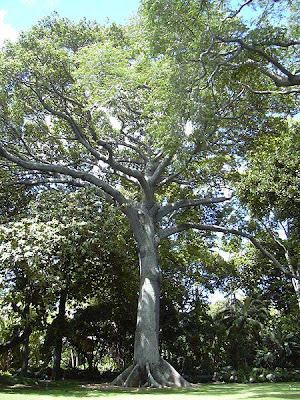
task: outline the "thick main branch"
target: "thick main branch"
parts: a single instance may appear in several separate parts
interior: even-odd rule
[[[73,178],[88,182],[102,190],[101,194],[104,197],[110,196],[106,199],[111,202],[113,198],[117,203],[122,204],[126,203],[126,198],[117,190],[111,186],[106,182],[87,172],[78,171],[64,166],[53,164],[44,164],[26,160],[20,156],[13,155],[5,150],[1,145],[0,148],[0,157],[2,157],[13,163],[18,165],[26,170],[36,171],[43,172],[49,172],[66,176],[69,176]]]

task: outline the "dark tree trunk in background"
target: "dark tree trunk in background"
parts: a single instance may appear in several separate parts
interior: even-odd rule
[[[0,344],[0,355],[4,354],[6,352],[11,349],[12,349],[17,346],[24,342],[25,339],[29,337],[32,331],[32,328],[28,327],[26,327],[21,335],[17,335],[13,337],[12,338],[12,339],[7,342]]]
[[[28,337],[24,339],[22,349],[22,365],[21,370],[19,375],[22,376],[22,377],[27,375],[28,370],[29,352],[29,335]]]
[[[61,364],[62,350],[64,331],[65,319],[65,315],[67,295],[67,290],[65,289],[61,291],[59,306],[59,310],[58,315],[55,322],[56,329],[55,338],[55,342],[53,358],[53,363],[52,380],[56,380],[60,378]]]

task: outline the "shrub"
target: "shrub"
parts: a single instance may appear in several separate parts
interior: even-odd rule
[[[8,385],[12,385],[13,383],[13,379],[10,373],[6,372],[1,372],[0,370],[0,387],[1,385],[5,386]]]

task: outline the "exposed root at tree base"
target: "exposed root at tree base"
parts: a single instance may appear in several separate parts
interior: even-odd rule
[[[151,387],[155,388],[172,387],[188,387],[192,385],[184,379],[167,361],[161,359],[159,363],[153,364],[146,363],[145,367],[142,368],[138,363],[133,364],[120,374],[112,383],[112,385],[127,387]]]

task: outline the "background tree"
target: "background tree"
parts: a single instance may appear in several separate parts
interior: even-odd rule
[[[48,352],[53,351],[53,363],[52,380],[61,376],[60,366],[62,351],[62,339],[67,336],[67,322],[66,307],[67,301],[76,302],[85,302],[97,292],[106,291],[120,293],[120,289],[112,288],[112,281],[122,283],[122,276],[116,271],[117,260],[122,256],[122,266],[121,271],[134,268],[130,249],[130,238],[125,245],[120,239],[120,232],[113,223],[114,219],[96,204],[90,204],[83,192],[79,194],[73,192],[63,193],[53,189],[48,191],[39,193],[31,202],[21,216],[16,216],[1,226],[2,242],[0,255],[2,260],[1,279],[5,296],[2,301],[15,312],[21,307],[19,303],[29,304],[24,308],[29,312],[30,303],[26,300],[29,294],[35,299],[34,307],[43,305],[35,319],[20,315],[20,328],[25,324],[24,333],[28,323],[31,328],[39,329],[41,335],[44,330],[51,331],[51,341],[48,334]],[[101,229],[106,224],[114,240],[114,244],[107,240],[107,229],[104,235]],[[126,227],[121,224],[123,228],[122,235],[126,235]],[[49,317],[53,318],[52,323],[47,327]],[[62,207],[57,210],[55,206],[59,202]],[[58,311],[56,316],[54,310],[57,302]],[[3,349],[8,349],[7,345],[3,345]],[[15,346],[20,343],[15,341]],[[103,243],[100,248],[99,242]]]
[[[216,318],[223,323],[226,329],[226,334],[229,339],[229,347],[228,356],[229,364],[238,369],[241,368],[246,370],[248,365],[253,365],[253,362],[255,354],[251,349],[255,348],[255,342],[260,342],[260,338],[259,334],[263,327],[263,323],[268,319],[268,310],[265,304],[261,301],[248,296],[245,299],[241,300],[236,299],[216,315]]]
[[[241,201],[248,207],[253,218],[258,222],[257,229],[262,231],[269,239],[269,248],[273,248],[273,252],[288,266],[290,273],[294,276],[299,274],[299,245],[298,241],[299,231],[299,203],[298,199],[299,185],[299,160],[297,155],[299,151],[299,123],[291,120],[278,129],[257,140],[254,151],[250,153],[247,161],[248,167],[243,175],[239,189]],[[292,278],[293,289],[299,306],[300,296],[299,280]],[[260,174],[263,167],[264,173]]]

